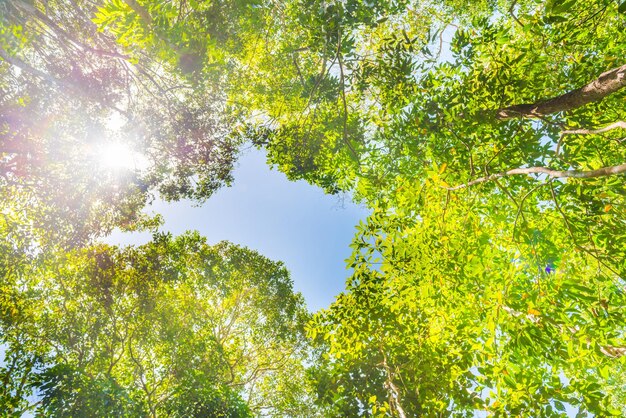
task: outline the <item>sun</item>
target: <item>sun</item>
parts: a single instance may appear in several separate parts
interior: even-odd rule
[[[98,147],[96,158],[101,166],[109,170],[120,171],[135,170],[140,169],[143,164],[143,159],[141,155],[132,149],[129,145],[122,142],[109,142]]]

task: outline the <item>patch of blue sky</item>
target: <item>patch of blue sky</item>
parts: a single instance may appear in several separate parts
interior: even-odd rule
[[[164,217],[163,231],[179,235],[188,230],[198,230],[211,244],[224,240],[248,247],[271,259],[284,262],[291,273],[295,290],[302,293],[309,308],[314,311],[328,306],[345,287],[345,281],[350,275],[344,260],[349,257],[351,250],[349,246],[356,231],[355,226],[369,214],[365,208],[355,205],[350,199],[325,194],[322,190],[303,181],[291,182],[281,173],[266,166],[264,152],[253,149],[244,152],[234,173],[234,183],[232,187],[220,190],[200,207],[188,201],[170,203],[158,201],[153,204],[152,209]],[[126,245],[145,243],[151,239],[151,233],[126,233],[115,231],[103,241],[111,244]]]

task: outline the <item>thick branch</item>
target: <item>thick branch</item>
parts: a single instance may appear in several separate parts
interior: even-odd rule
[[[581,135],[596,134],[600,134],[612,130],[619,128],[626,129],[626,121],[619,121],[602,128],[593,130],[589,129],[582,129],[566,130],[561,132],[562,135]]]
[[[446,187],[446,189],[452,191],[461,189],[492,180],[513,175],[530,174],[546,174],[551,178],[579,178],[584,179],[608,176],[619,174],[626,172],[626,164],[621,164],[623,165],[605,167],[596,170],[584,171],[569,170],[565,171],[554,170],[546,167],[540,167],[518,168],[494,174],[477,179],[464,184],[452,187]]]
[[[56,78],[49,74],[35,68],[19,58],[14,56],[10,56],[9,53],[0,47],[0,61],[4,61],[13,66],[27,72],[40,78],[51,84],[66,88],[71,87],[68,82]]]
[[[516,105],[497,110],[496,117],[501,120],[526,117],[527,118],[540,118],[550,114],[572,110],[593,102],[599,101],[611,94],[625,87],[626,87],[626,65],[604,72],[595,80],[580,88],[550,99],[530,104],[524,104]]]
[[[147,9],[141,5],[135,0],[123,0],[135,13],[137,13],[140,17],[147,25],[152,26],[153,20]]]

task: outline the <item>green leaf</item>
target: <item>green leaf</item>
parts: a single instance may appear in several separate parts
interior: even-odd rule
[[[550,9],[551,14],[559,14],[565,12],[566,12],[574,5],[575,5],[577,0],[567,0],[563,1],[557,0],[553,2]]]
[[[555,400],[554,403],[555,408],[559,411],[564,412],[566,411],[566,409],[562,402]]]

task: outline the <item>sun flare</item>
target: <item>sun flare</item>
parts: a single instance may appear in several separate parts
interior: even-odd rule
[[[121,142],[112,142],[102,145],[97,152],[97,159],[101,166],[108,169],[117,171],[139,169],[144,165],[142,161],[146,159],[126,144]]]

